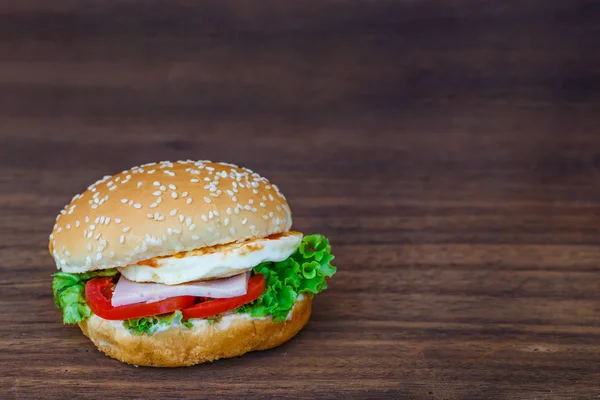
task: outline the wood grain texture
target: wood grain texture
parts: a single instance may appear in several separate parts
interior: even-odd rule
[[[545,0],[511,1],[267,1],[259,4],[242,1],[177,2],[22,0],[0,3],[0,356],[0,399],[81,398],[242,398],[591,399],[600,396],[600,73],[598,2]],[[75,194],[100,177],[153,159],[221,159],[249,166],[277,183],[290,201],[297,231],[325,233],[332,240],[339,269],[328,290],[315,299],[313,317],[301,335],[278,349],[187,369],[163,370],[130,367],[102,356],[76,327],[63,327],[52,300],[49,275],[55,270],[45,245],[57,211]]]

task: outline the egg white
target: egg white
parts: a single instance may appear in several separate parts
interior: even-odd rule
[[[288,232],[273,238],[268,237],[248,240],[243,242],[217,246],[210,249],[200,249],[172,256],[155,258],[144,263],[149,265],[136,264],[118,269],[127,279],[138,282],[152,282],[173,285],[199,280],[212,279],[232,276],[244,272],[265,261],[283,261],[296,251],[301,242],[303,235],[298,232]]]

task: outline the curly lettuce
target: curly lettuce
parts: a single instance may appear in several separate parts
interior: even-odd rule
[[[188,321],[183,319],[181,311],[176,311],[175,313],[159,315],[148,317],[144,317],[135,319],[125,320],[123,324],[126,329],[128,329],[131,334],[138,336],[144,334],[152,335],[160,328],[167,329],[173,325],[181,325],[190,328],[194,325]]]
[[[64,324],[74,324],[85,320],[90,317],[92,313],[85,300],[85,284],[91,279],[98,277],[113,276],[119,273],[115,268],[78,274],[63,272],[59,272],[52,275],[53,279],[52,284],[55,302],[62,312],[63,320]]]
[[[327,238],[321,235],[310,235],[304,237],[297,251],[284,261],[278,262],[265,262],[260,264],[253,269],[254,273],[264,275],[266,280],[267,288],[264,294],[254,301],[238,308],[236,312],[249,314],[254,317],[265,317],[270,316],[277,322],[285,320],[293,307],[299,294],[306,294],[311,295],[319,293],[327,288],[326,277],[331,277],[336,272],[336,268],[330,264],[334,257],[331,253],[331,247]]]

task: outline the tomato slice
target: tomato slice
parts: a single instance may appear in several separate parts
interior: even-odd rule
[[[88,281],[85,288],[86,301],[93,313],[104,319],[111,320],[121,320],[138,318],[173,312],[179,310],[189,307],[194,304],[197,298],[193,296],[181,296],[169,298],[161,301],[150,303],[139,303],[117,307],[113,307],[111,303],[112,293],[111,289],[114,284],[111,277],[98,277]]]
[[[266,286],[264,275],[259,274],[252,276],[249,280],[247,293],[244,295],[231,298],[214,299],[201,302],[189,308],[182,309],[183,319],[198,318],[204,318],[220,314],[224,312],[232,310],[256,299],[265,292]]]

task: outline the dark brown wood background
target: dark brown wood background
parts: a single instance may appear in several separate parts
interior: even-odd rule
[[[19,0],[0,3],[0,399],[81,398],[236,398],[593,399],[600,396],[600,6],[596,1],[527,0],[523,1],[445,0],[387,1],[208,1],[204,2]],[[98,178],[147,161],[185,158],[224,160],[252,167],[278,184],[290,200],[297,230],[327,234],[332,241],[339,270],[328,290],[316,299],[313,317],[301,335],[278,349],[185,369],[163,370],[131,367],[105,357],[74,327],[63,327],[51,296],[50,275],[55,268],[45,246],[56,214],[64,204]]]

